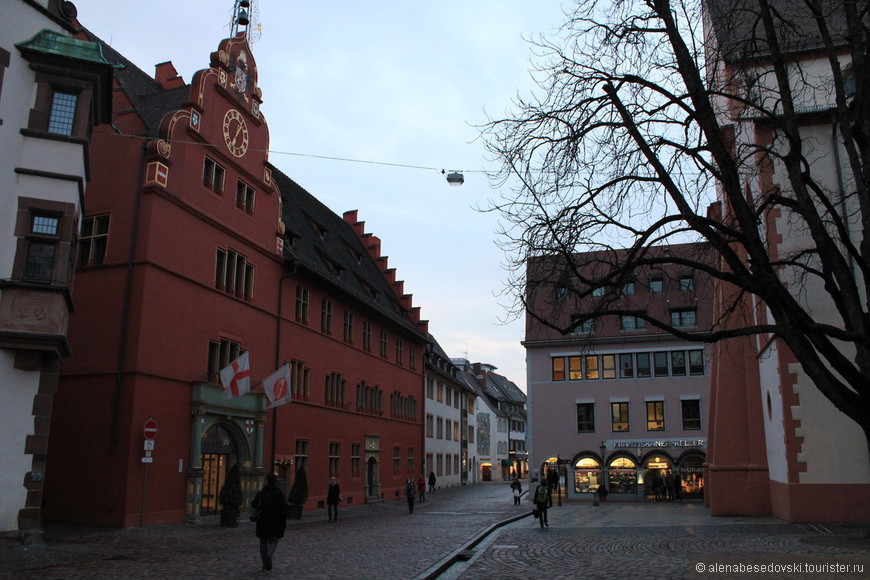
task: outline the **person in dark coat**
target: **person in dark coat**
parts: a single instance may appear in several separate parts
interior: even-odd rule
[[[272,472],[266,475],[266,485],[256,494],[251,506],[260,513],[256,523],[256,535],[260,540],[260,554],[264,570],[272,570],[272,558],[277,547],[278,540],[284,536],[287,516],[286,502],[283,493],[276,485],[276,477]]]
[[[406,481],[405,493],[408,503],[409,513],[413,513],[414,506],[417,487],[416,482],[415,483],[412,477],[408,477]]]
[[[429,490],[430,494],[435,492],[436,478],[434,471],[430,471],[428,478]]]
[[[336,477],[331,477],[328,489],[327,497],[326,501],[328,510],[328,520],[331,522],[337,522],[338,509],[341,499],[340,486]]]
[[[552,506],[552,499],[546,479],[542,478],[538,486],[535,491],[533,498],[535,506],[539,513],[539,522],[541,528],[548,526],[548,508]]]

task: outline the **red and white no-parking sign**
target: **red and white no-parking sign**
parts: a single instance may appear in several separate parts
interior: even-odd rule
[[[151,417],[145,423],[143,429],[143,433],[146,440],[153,440],[156,438],[157,430],[157,423]]]

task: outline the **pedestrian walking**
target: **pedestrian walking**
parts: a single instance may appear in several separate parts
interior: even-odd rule
[[[511,485],[512,493],[514,501],[514,505],[521,505],[522,485],[518,479],[514,479]]]
[[[435,492],[436,478],[434,471],[430,471],[428,478],[429,490],[430,494],[431,493]]]
[[[422,472],[416,483],[418,496],[420,502],[425,502],[426,480]]]
[[[534,501],[538,514],[538,518],[541,528],[548,526],[548,509],[552,504],[552,500],[546,480],[542,479],[536,489],[534,496]]]
[[[258,492],[252,502],[252,506],[256,519],[256,535],[260,541],[260,554],[264,571],[272,570],[272,559],[277,547],[278,540],[284,536],[287,516],[286,509],[286,501],[282,492],[276,485],[276,476],[272,473],[268,473],[266,478],[264,487]]]
[[[408,503],[409,513],[413,513],[414,506],[417,486],[412,477],[408,477],[406,482],[405,493]]]
[[[336,477],[332,476],[330,479],[327,496],[328,520],[330,522],[337,522],[338,510],[338,506],[342,500],[339,484]]]

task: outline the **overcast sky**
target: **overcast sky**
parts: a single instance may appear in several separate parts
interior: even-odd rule
[[[522,38],[550,32],[564,21],[563,8],[568,1],[488,0],[442,0],[434,2],[371,0],[316,1],[252,0],[262,32],[252,47],[264,100],[261,109],[271,131],[270,161],[338,214],[356,208],[368,231],[382,239],[382,251],[428,322],[430,331],[449,355],[487,363],[525,390],[526,377],[522,319],[506,321],[504,256],[496,244],[497,215],[475,211],[497,194],[481,170],[498,168],[486,156],[475,126],[504,113],[517,93],[526,94],[534,88],[530,72],[531,47]],[[229,33],[233,0],[74,0],[81,23],[153,77],[155,64],[171,60],[186,82],[209,64],[209,55]],[[440,170],[464,172],[465,185],[450,187]],[[318,158],[358,159],[361,163]]]

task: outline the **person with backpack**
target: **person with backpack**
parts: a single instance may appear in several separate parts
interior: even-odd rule
[[[552,504],[552,498],[550,494],[550,490],[547,484],[546,480],[542,479],[535,491],[534,497],[534,501],[541,529],[546,526],[549,527],[547,513],[549,508]]]
[[[412,477],[408,477],[406,482],[405,493],[408,503],[409,513],[413,513],[414,506],[417,486]]]

